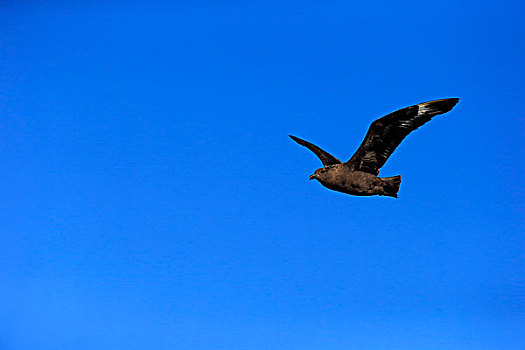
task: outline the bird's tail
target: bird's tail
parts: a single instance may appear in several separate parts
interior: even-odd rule
[[[383,178],[382,179],[384,183],[383,190],[384,190],[384,194],[383,195],[392,197],[397,198],[397,193],[399,190],[401,182],[401,175],[398,175],[398,176]]]

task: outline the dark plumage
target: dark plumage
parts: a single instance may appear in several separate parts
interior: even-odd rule
[[[407,135],[429,121],[434,116],[448,112],[458,103],[458,97],[427,102],[401,109],[374,121],[371,125],[362,143],[351,159],[344,163],[320,148],[306,141],[290,135],[293,140],[314,152],[323,163],[324,167],[317,170],[310,176],[310,180],[314,179],[319,181],[324,186],[333,190],[353,195],[364,196],[376,195],[396,197],[401,181],[401,176],[382,178],[378,177],[379,170],[401,142]]]

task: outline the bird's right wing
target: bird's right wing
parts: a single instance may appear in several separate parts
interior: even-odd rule
[[[423,125],[437,115],[445,113],[451,110],[459,100],[458,98],[449,98],[447,99],[437,100],[423,103],[398,110],[383,117],[375,121],[371,124],[367,134],[361,145],[354,155],[345,164],[355,171],[362,171],[377,175],[380,169],[404,138],[411,132]]]
[[[307,148],[316,154],[317,156],[322,162],[325,167],[330,165],[341,164],[342,164],[342,162],[327,152],[316,146],[306,141],[291,135],[289,135],[290,138],[299,144]]]

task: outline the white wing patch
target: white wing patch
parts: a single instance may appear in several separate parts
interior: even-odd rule
[[[431,104],[425,103],[418,105],[418,113],[417,115],[419,116],[427,114],[430,112],[432,112],[432,108],[429,108],[429,105]]]

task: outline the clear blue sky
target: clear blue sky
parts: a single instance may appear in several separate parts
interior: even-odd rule
[[[384,1],[272,2],[214,1],[180,2],[130,1],[2,1],[0,11],[0,348],[8,350],[105,349],[295,349],[299,350],[396,349],[523,349],[525,345],[524,149],[525,59],[523,15],[525,7],[521,1]],[[456,108],[408,136],[382,170],[381,176],[404,175],[398,199],[380,197],[358,198],[330,191],[307,178],[321,164],[315,156],[286,137],[290,133],[314,142],[343,160],[352,156],[372,120],[407,105],[444,97],[461,97]]]

